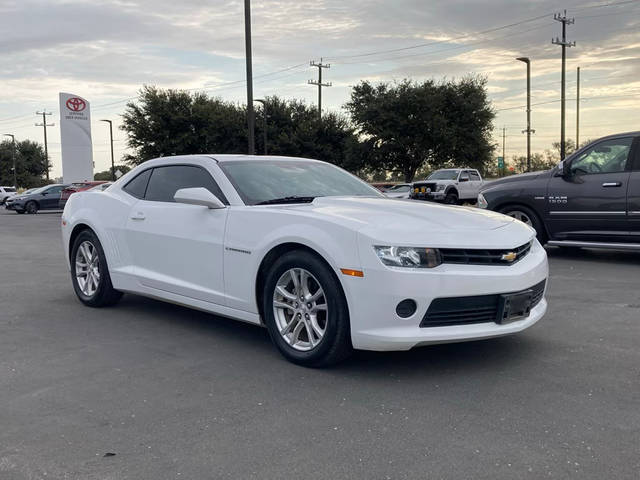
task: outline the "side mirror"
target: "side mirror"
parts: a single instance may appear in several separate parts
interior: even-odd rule
[[[567,162],[563,160],[558,164],[557,169],[555,176],[560,177],[566,178],[570,176],[570,166]]]
[[[42,195],[46,196],[47,194],[48,196],[49,192],[45,191],[41,193],[43,194]]]
[[[210,209],[221,209],[226,207],[215,195],[205,188],[201,187],[178,189],[174,195],[174,200],[179,203],[204,206]]]

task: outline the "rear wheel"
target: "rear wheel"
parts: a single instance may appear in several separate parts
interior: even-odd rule
[[[293,363],[311,367],[321,367],[334,364],[346,358],[352,352],[347,302],[335,276],[329,267],[318,257],[306,251],[296,250],[283,255],[270,268],[266,276],[263,294],[263,309],[265,322],[272,340],[283,355]]]
[[[500,213],[510,216],[518,220],[535,229],[537,237],[541,244],[546,243],[547,239],[545,230],[543,225],[536,213],[527,207],[519,205],[510,205],[512,206],[507,206],[500,209]]]
[[[114,304],[122,297],[122,293],[114,289],[112,285],[103,249],[95,233],[90,230],[84,230],[75,239],[71,253],[71,273],[74,290],[80,301],[89,307],[100,307]]]
[[[38,210],[38,207],[35,201],[30,201],[25,205],[25,209],[26,213],[31,214],[36,214]]]

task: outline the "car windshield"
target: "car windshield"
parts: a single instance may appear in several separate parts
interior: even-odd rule
[[[430,180],[456,180],[458,176],[459,170],[438,170],[429,175],[428,178]]]
[[[219,165],[236,189],[245,204],[250,205],[281,199],[287,199],[293,201],[298,198],[307,201],[312,197],[335,196],[358,196],[381,197],[381,193],[361,180],[339,168],[327,163],[315,161],[293,160],[268,160],[231,161],[220,162]]]

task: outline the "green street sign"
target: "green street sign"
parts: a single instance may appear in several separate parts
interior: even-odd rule
[[[502,157],[497,157],[498,164],[498,168],[500,169],[504,168],[504,158]]]

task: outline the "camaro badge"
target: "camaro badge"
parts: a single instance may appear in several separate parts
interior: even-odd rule
[[[500,259],[508,262],[512,262],[516,259],[517,255],[515,252],[509,252],[505,254],[503,254]]]

